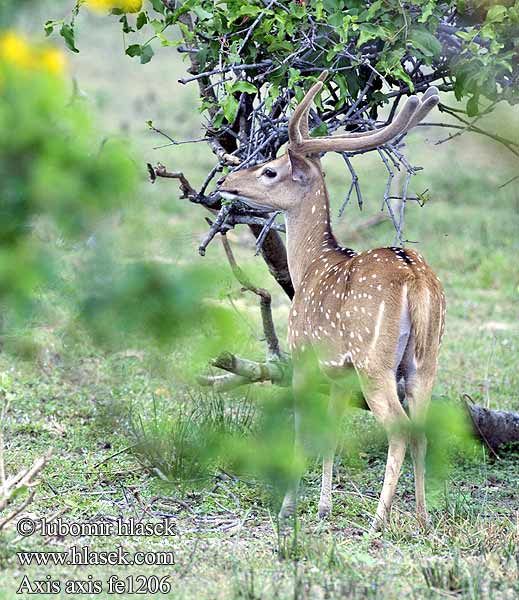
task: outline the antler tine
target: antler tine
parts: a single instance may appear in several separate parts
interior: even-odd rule
[[[328,71],[326,70],[321,73],[318,81],[312,86],[303,99],[296,108],[289,122],[288,128],[289,138],[289,143],[299,145],[308,137],[308,114],[315,97],[323,87],[324,82],[328,75]]]
[[[439,89],[433,86],[426,91],[420,100],[420,103],[411,119],[402,133],[411,129],[419,123],[439,102]],[[369,130],[368,131],[349,133],[337,135],[332,139],[347,139],[368,137],[377,131]]]
[[[380,146],[410,129],[420,122],[431,109],[438,104],[439,100],[437,88],[433,87],[427,90],[421,101],[415,96],[411,96],[391,124],[374,131],[351,133],[332,137],[302,138],[298,144],[293,144],[294,150],[304,153],[313,153],[331,151],[367,151]]]
[[[293,149],[303,153],[314,153],[330,151],[357,151],[373,149],[383,144],[405,131],[412,118],[420,105],[420,101],[416,96],[412,96],[407,101],[403,108],[398,114],[391,124],[378,130],[371,132],[367,135],[360,134],[351,134],[343,136],[321,137],[304,139]]]
[[[413,117],[408,125],[407,129],[410,130],[423,120],[428,113],[439,103],[439,89],[433,86],[427,90],[424,94],[421,99],[421,105],[415,113]]]

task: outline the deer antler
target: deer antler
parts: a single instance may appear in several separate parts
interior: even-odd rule
[[[434,106],[439,103],[438,89],[434,87],[429,88],[420,100],[417,96],[411,96],[406,102],[403,108],[388,126],[371,131],[352,133],[329,137],[309,137],[308,117],[310,108],[315,97],[322,88],[328,74],[325,70],[297,107],[289,123],[289,145],[292,151],[303,154],[332,151],[346,152],[371,150],[384,144],[407,131],[419,123]]]

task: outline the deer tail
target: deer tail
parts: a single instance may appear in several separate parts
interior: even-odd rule
[[[427,353],[428,348],[437,350],[439,342],[441,323],[441,303],[439,299],[441,292],[436,285],[427,285],[427,282],[420,278],[416,278],[408,281],[408,289],[407,296],[412,330],[414,335],[414,341],[415,357],[418,362],[422,362]]]

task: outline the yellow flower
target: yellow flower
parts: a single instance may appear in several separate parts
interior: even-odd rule
[[[41,64],[44,69],[55,75],[59,75],[63,74],[66,68],[66,60],[64,54],[56,48],[46,48],[41,52],[40,57]]]
[[[142,8],[143,3],[142,0],[120,0],[119,4],[121,9],[126,13],[135,13],[139,12]]]
[[[99,12],[108,10],[114,7],[115,3],[113,0],[87,0],[87,5],[94,10],[99,11]]]
[[[23,37],[11,31],[9,31],[0,36],[0,58],[1,58],[17,66],[27,68],[33,66],[34,60],[33,50]]]
[[[19,68],[45,71],[54,75],[60,75],[64,73],[66,62],[63,52],[48,46],[41,47],[32,45],[22,36],[13,31],[8,31],[0,35],[0,59]]]
[[[115,8],[121,9],[124,13],[138,13],[142,8],[143,4],[143,0],[87,0],[88,6],[94,10],[101,12]]]

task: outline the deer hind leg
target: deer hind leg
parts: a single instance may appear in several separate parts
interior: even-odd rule
[[[413,463],[415,486],[416,512],[419,523],[424,527],[428,522],[425,494],[425,465],[427,445],[425,430],[426,421],[436,370],[436,354],[434,353],[425,360],[423,358],[418,364],[415,355],[414,333],[411,333],[399,369],[403,376],[405,383],[404,387],[410,420],[413,426],[409,441]]]
[[[341,388],[338,384],[332,384],[329,406],[328,411],[330,429],[323,456],[323,460],[322,479],[320,497],[318,508],[318,517],[322,519],[327,517],[331,513],[332,507],[332,489],[333,467],[334,459],[341,420],[347,404],[345,390]]]
[[[408,403],[410,418],[414,426],[410,441],[410,445],[414,471],[415,484],[416,512],[419,523],[424,527],[428,522],[425,494],[425,464],[427,445],[426,435],[424,429],[433,386],[434,374],[424,373],[422,369],[418,370],[406,378],[405,385],[406,398]]]
[[[407,427],[409,419],[398,398],[395,376],[393,371],[389,371],[383,375],[371,380],[363,386],[366,402],[376,418],[385,429],[388,439],[388,452],[384,480],[382,489],[375,517],[370,528],[375,531],[385,525],[389,519],[392,503],[401,471],[407,448]]]

